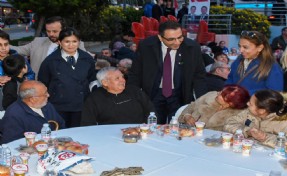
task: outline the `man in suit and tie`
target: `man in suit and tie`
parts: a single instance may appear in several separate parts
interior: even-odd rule
[[[10,48],[15,50],[19,53],[18,54],[26,56],[30,56],[30,61],[32,69],[35,73],[37,77],[38,73],[41,64],[47,56],[57,49],[58,45],[58,39],[60,31],[66,27],[66,25],[63,18],[59,16],[49,17],[45,22],[45,26],[47,34],[47,37],[35,37],[35,39],[30,43],[23,46],[11,46]],[[80,49],[85,50],[83,42],[81,42],[80,45]]]
[[[137,57],[133,62],[129,75],[128,83],[136,85],[143,89],[151,99],[154,104],[158,118],[158,123],[163,124],[173,116],[179,107],[185,104],[187,104],[194,100],[194,92],[197,98],[207,92],[205,77],[205,71],[200,48],[200,45],[194,41],[183,36],[181,27],[179,23],[172,21],[168,21],[159,25],[159,35],[150,37],[140,42],[137,52]]]
[[[208,20],[208,16],[207,12],[208,10],[206,6],[202,6],[201,8],[201,12],[200,19],[198,20],[202,20],[207,21]]]

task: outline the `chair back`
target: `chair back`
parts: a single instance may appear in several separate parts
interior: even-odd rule
[[[164,23],[164,22],[168,21],[168,18],[164,16],[160,16],[160,23]]]
[[[174,16],[172,15],[168,15],[168,17],[167,18],[172,21],[176,21],[177,23],[178,19]]]
[[[154,31],[158,31],[159,28],[159,24],[158,20],[154,18],[150,18],[150,20],[153,32]]]
[[[133,42],[138,46],[140,40],[144,39],[145,37],[145,31],[144,27],[141,23],[137,22],[132,22],[132,30],[135,35],[134,39],[133,37]]]
[[[48,123],[49,123],[51,127],[54,127],[50,129],[54,129],[56,132],[59,128],[59,124],[57,122],[53,120],[49,120]]]
[[[151,21],[148,17],[144,16],[142,16],[141,19],[141,23],[144,27],[145,31],[149,31],[152,30],[152,26]]]
[[[145,33],[144,27],[141,23],[137,22],[132,22],[132,31],[135,35],[135,37],[140,38],[144,38],[144,31]]]

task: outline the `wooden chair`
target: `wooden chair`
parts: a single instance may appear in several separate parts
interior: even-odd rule
[[[49,120],[48,123],[49,123],[51,127],[54,127],[50,129],[55,129],[53,130],[58,131],[59,127],[59,124],[55,121],[53,120]]]

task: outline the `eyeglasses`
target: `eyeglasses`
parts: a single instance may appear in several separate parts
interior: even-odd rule
[[[241,36],[247,37],[251,37],[250,38],[259,40],[261,43],[262,41],[257,34],[251,31],[242,31],[241,34]]]
[[[182,34],[180,37],[176,38],[166,38],[163,36],[161,36],[161,37],[169,42],[173,42],[177,40],[180,42],[182,42],[184,40],[184,36]]]

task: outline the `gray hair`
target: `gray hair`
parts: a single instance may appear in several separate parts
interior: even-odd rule
[[[106,79],[107,79],[107,73],[111,71],[115,71],[119,70],[115,67],[105,67],[100,70],[99,71],[96,76],[97,78],[97,79],[102,86],[102,81]]]
[[[210,73],[214,73],[215,72],[217,68],[222,68],[226,65],[229,65],[225,63],[220,61],[216,61],[218,62],[213,63],[210,69]]]
[[[118,65],[123,67],[126,68],[130,69],[132,65],[132,60],[128,58],[123,58],[125,59],[120,60],[118,64]]]
[[[30,89],[19,90],[19,95],[21,99],[23,99],[35,96],[36,94],[36,89],[34,88],[28,88]]]

